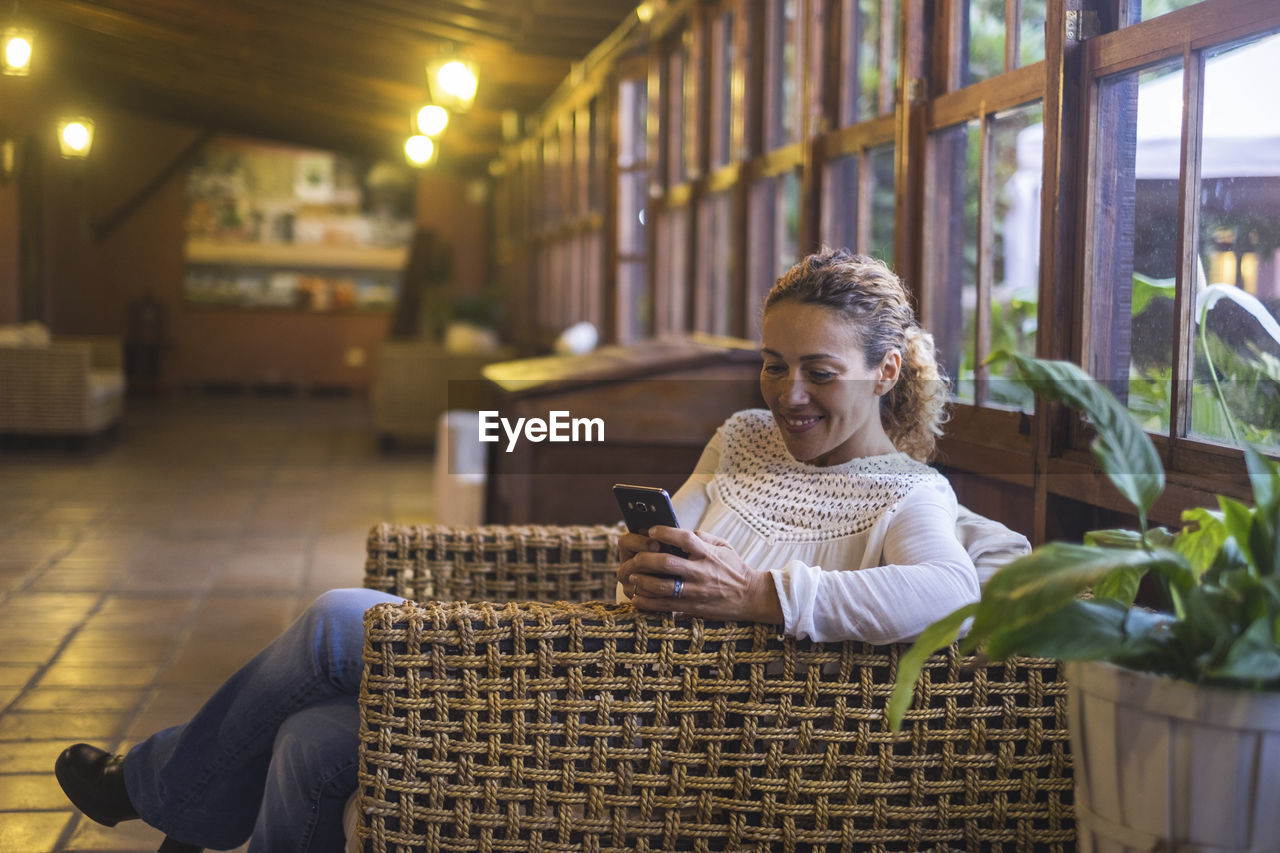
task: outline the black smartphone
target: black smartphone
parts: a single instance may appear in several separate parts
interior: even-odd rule
[[[629,532],[646,535],[649,529],[656,525],[680,527],[668,494],[663,488],[617,484],[612,489]],[[679,547],[663,543],[660,550],[680,557],[687,557],[688,553]]]

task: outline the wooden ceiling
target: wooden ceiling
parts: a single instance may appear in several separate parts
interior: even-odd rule
[[[440,167],[469,173],[483,169],[500,150],[504,111],[533,114],[569,74],[573,64],[635,14],[635,0],[41,0],[21,6],[25,18],[38,30],[40,50],[86,103],[98,102],[207,129],[380,156],[396,154],[410,130],[412,116],[426,100],[425,64],[446,52],[458,52],[478,62],[480,82],[475,105],[467,115],[455,116],[440,142]]]

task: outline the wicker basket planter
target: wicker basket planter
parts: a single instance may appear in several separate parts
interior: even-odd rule
[[[1067,663],[1071,741],[1075,767],[1076,808],[1080,850],[1119,853],[1146,851],[1280,851],[1280,693],[1214,689],[1097,662]]]

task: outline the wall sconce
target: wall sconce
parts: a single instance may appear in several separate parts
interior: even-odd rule
[[[437,148],[430,138],[424,135],[415,135],[408,138],[405,144],[404,149],[406,160],[414,167],[423,167],[435,161],[437,153]]]
[[[478,84],[477,67],[474,62],[449,56],[441,58],[427,66],[428,84],[432,102],[459,113],[468,111],[474,102]]]
[[[13,27],[6,27],[3,31],[3,50],[0,56],[0,73],[9,76],[25,76],[29,74],[34,41],[34,34],[32,30]]]
[[[416,127],[420,133],[429,137],[434,137],[440,134],[447,126],[449,119],[448,110],[432,103],[421,108],[416,115]]]
[[[61,119],[58,124],[58,138],[62,157],[72,159],[85,159],[89,154],[92,146],[94,133],[94,122],[90,119],[82,117]]]

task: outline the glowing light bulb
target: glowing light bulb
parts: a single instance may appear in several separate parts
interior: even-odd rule
[[[430,138],[424,135],[417,135],[409,137],[404,146],[405,155],[409,162],[417,166],[423,166],[432,159],[434,152],[434,144]]]
[[[447,126],[449,119],[448,111],[439,105],[426,105],[417,113],[417,126],[420,132],[429,137],[434,137],[443,131]]]
[[[3,73],[12,76],[26,76],[29,72],[33,49],[31,36],[24,31],[13,29],[7,29],[4,33]]]
[[[72,150],[80,151],[84,149],[89,142],[90,138],[89,132],[85,125],[79,122],[71,122],[64,127],[62,133],[62,138]]]
[[[60,121],[58,125],[58,135],[60,150],[63,157],[72,158],[82,158],[87,157],[93,142],[94,126],[92,120],[85,118],[67,118]]]
[[[437,72],[436,77],[437,81],[444,92],[462,101],[470,101],[474,99],[478,84],[476,76],[470,68],[463,62],[459,60],[453,60],[443,64]]]

